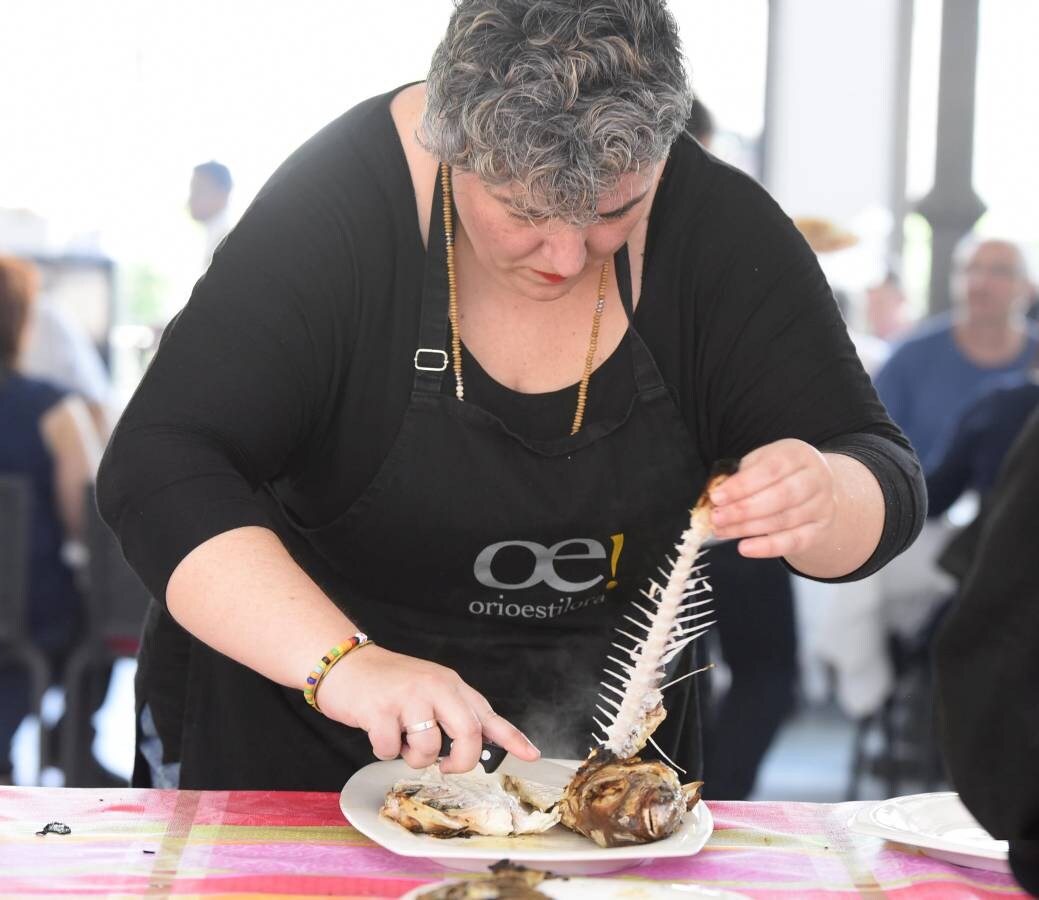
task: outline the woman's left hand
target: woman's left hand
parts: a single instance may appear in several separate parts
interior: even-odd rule
[[[712,524],[717,538],[742,538],[738,550],[745,557],[760,558],[797,556],[811,550],[824,540],[835,519],[837,509],[835,476],[825,456],[808,443],[795,439],[783,439],[760,447],[743,457],[738,471],[710,494],[713,503]]]

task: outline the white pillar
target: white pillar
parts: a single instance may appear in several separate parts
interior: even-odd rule
[[[900,222],[904,176],[904,125],[905,67],[904,42],[908,28],[908,0],[772,0],[768,98],[763,178],[767,188],[790,215],[822,216],[854,229],[863,240],[851,281],[868,278],[883,264],[893,223]]]

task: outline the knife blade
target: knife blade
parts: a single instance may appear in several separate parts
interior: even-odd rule
[[[578,761],[566,761],[541,758],[531,762],[520,759],[508,753],[496,769],[499,775],[510,775],[540,784],[562,789],[571,781],[578,766]]]

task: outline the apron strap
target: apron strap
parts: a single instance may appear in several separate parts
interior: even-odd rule
[[[432,203],[428,234],[425,267],[422,288],[418,346],[413,359],[414,373],[413,388],[415,392],[440,395],[444,374],[450,367],[450,356],[448,349],[449,315],[449,288],[447,275],[445,237],[442,212],[442,189],[438,169]]]
[[[614,256],[614,262],[621,302],[628,319],[628,335],[634,375],[637,390],[642,394],[666,385],[651,353],[634,326],[634,310],[631,289],[631,276],[627,243],[618,249]]]
[[[437,176],[432,201],[421,301],[419,343],[413,358],[414,374],[413,387],[416,392],[437,395],[441,393],[444,374],[450,367],[450,355],[448,351],[449,317],[448,312],[449,296],[442,210],[443,196],[441,182]],[[615,253],[614,262],[621,301],[628,320],[629,341],[636,387],[642,393],[664,386],[665,382],[649,350],[634,327],[634,312],[631,288],[631,273],[626,243]]]

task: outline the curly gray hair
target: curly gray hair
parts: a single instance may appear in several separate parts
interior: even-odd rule
[[[598,220],[597,205],[623,175],[664,159],[689,115],[691,101],[675,23],[662,0],[457,0],[446,34],[435,52],[426,84],[426,105],[418,136],[427,149],[454,168],[475,174],[487,185],[517,185],[511,204],[516,212],[534,218],[560,218],[581,226]]]

